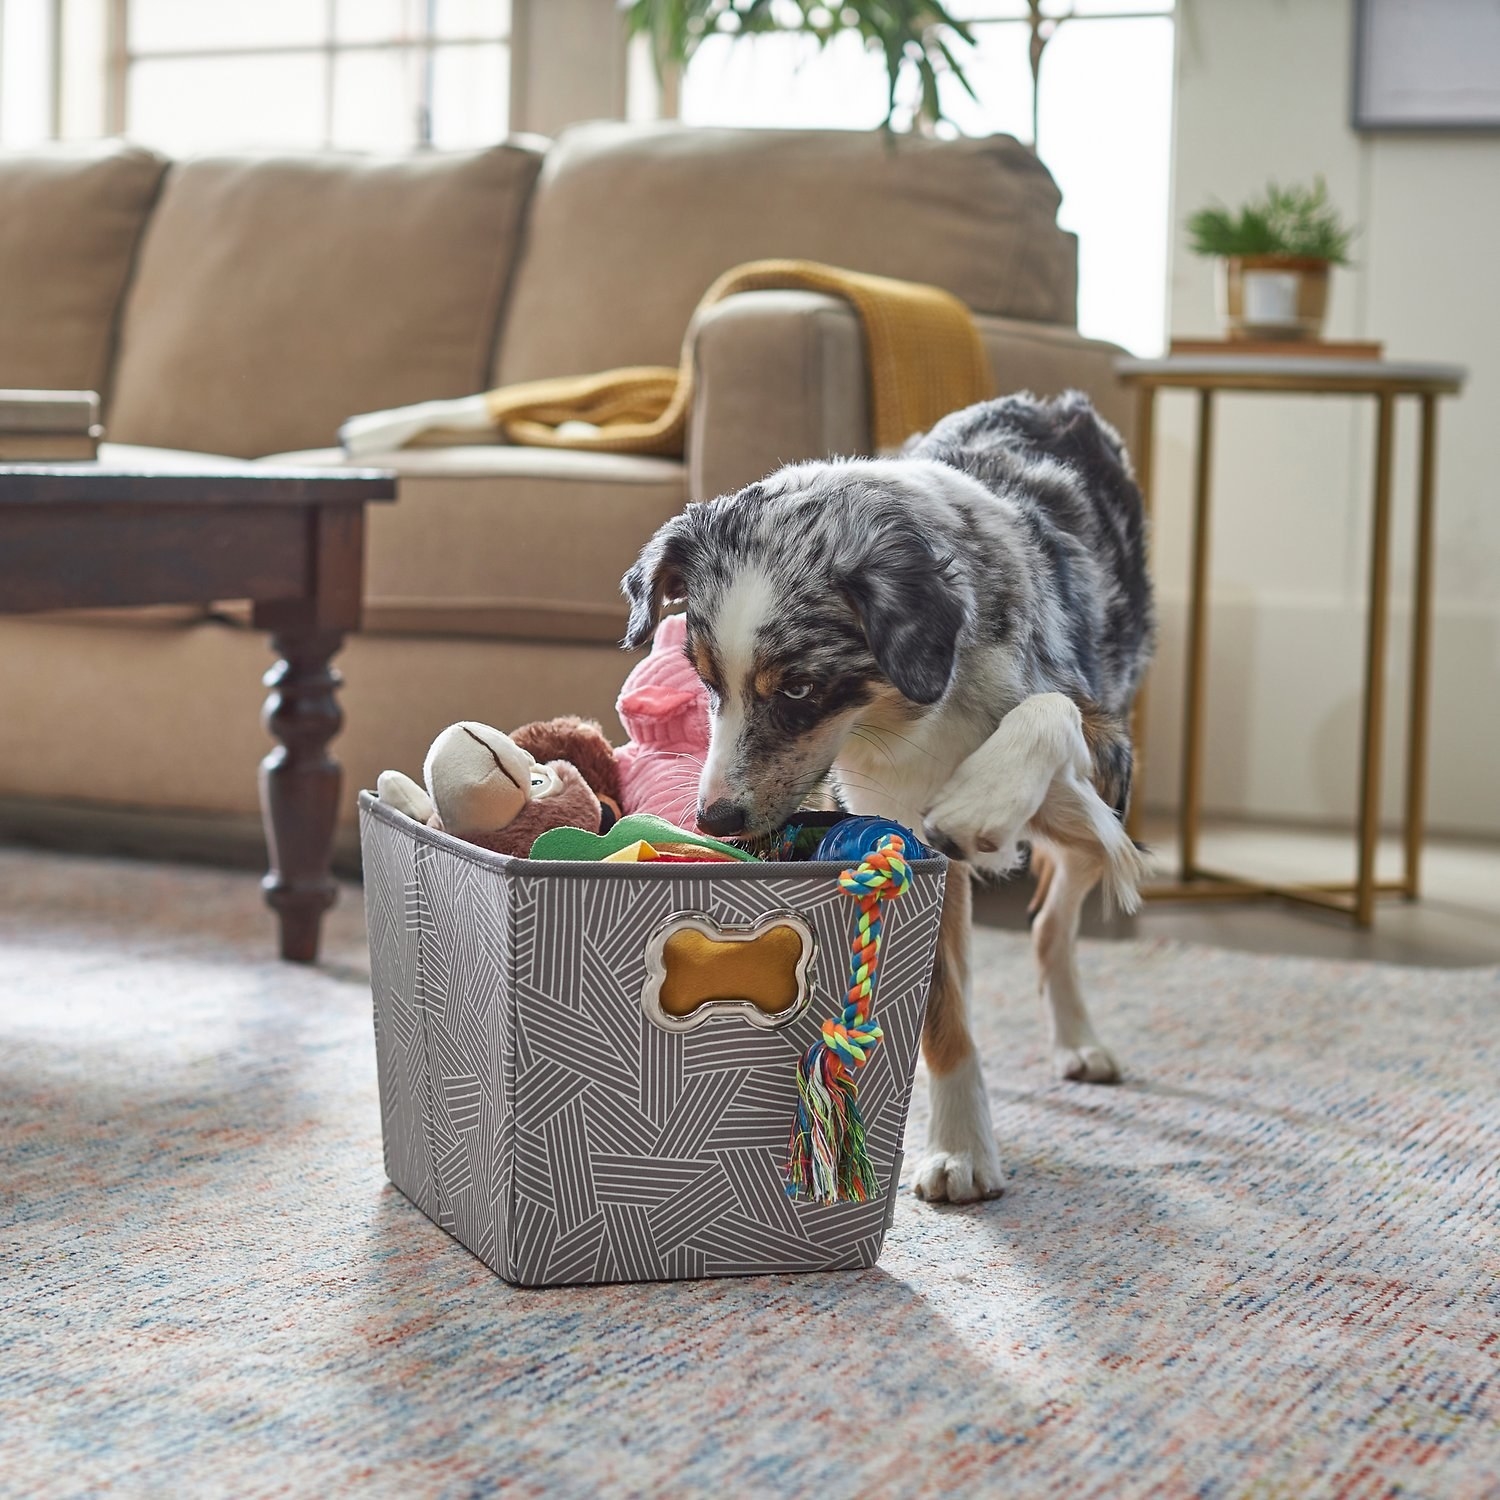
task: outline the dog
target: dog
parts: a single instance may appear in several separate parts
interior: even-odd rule
[[[686,605],[686,652],[710,694],[711,740],[698,791],[698,824],[719,837],[769,832],[829,782],[845,809],[895,819],[956,860],[948,880],[922,1044],[932,1094],[928,1149],[914,1176],[918,1198],[961,1203],[1001,1193],[1002,1170],[968,1013],[971,868],[982,874],[1012,873],[1027,856],[1040,874],[1031,933],[1059,1076],[1096,1083],[1117,1079],[1117,1062],[1094,1034],[1073,956],[1081,907],[1096,883],[1122,909],[1135,909],[1144,861],[1122,826],[1132,779],[1131,705],[1152,651],[1155,627],[1142,502],[1122,441],[1080,392],[1047,401],[1020,394],[954,412],[895,457],[792,464],[733,495],[689,506],[657,531],[621,583],[629,606],[626,647],[645,644],[669,602]]]

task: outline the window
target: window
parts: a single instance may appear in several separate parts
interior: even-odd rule
[[[1080,247],[1079,327],[1083,333],[1121,343],[1139,355],[1161,352],[1165,336],[1174,34],[1172,0],[1080,0],[1066,7],[1049,0],[1042,8],[1056,23],[1041,62],[1038,133],[1040,154],[1063,192],[1059,223],[1078,234]],[[820,51],[815,42],[801,37],[708,38],[699,49],[682,82],[681,115],[691,123],[874,128],[886,114],[884,63],[847,34]],[[949,0],[953,15],[971,22],[977,44],[964,63],[977,103],[950,80],[943,81],[943,110],[968,135],[1002,131],[1032,139],[1032,85],[1029,62],[1030,32],[1024,0]]]
[[[455,147],[493,143],[507,134],[509,110],[509,0],[115,0],[124,18],[124,49],[117,53],[113,127],[134,139],[175,154],[237,148],[339,147],[396,151],[419,145]]]
[[[56,88],[53,63],[57,41],[55,28],[58,14],[53,0],[0,0],[0,146],[25,147],[51,138],[57,133],[55,117]]]

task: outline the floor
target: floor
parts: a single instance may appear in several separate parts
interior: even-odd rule
[[[1093,901],[1084,922],[1090,936],[1168,938],[1249,952],[1363,960],[1428,967],[1461,967],[1500,963],[1500,843],[1433,837],[1428,843],[1422,868],[1423,898],[1415,904],[1392,898],[1381,901],[1372,930],[1357,930],[1348,919],[1278,902],[1148,902],[1138,916],[1104,921]],[[1345,835],[1308,828],[1222,823],[1207,825],[1200,860],[1205,865],[1287,882],[1352,878],[1353,842]],[[1029,881],[1022,880],[979,893],[975,913],[986,924],[1014,929],[1025,926]],[[1171,876],[1172,825],[1148,819],[1143,840],[1154,851],[1159,876]],[[1399,875],[1399,844],[1392,838],[1383,843],[1378,870],[1382,878]]]
[[[346,886],[317,968],[278,964],[254,874],[0,849],[0,1498],[32,1500],[108,1495],[523,1497],[1008,1495],[1016,1500],[1485,1499],[1500,1467],[1500,1115],[1494,1110],[1500,968],[1424,969],[1237,953],[1160,938],[1084,943],[1081,974],[1126,1074],[1116,1088],[1060,1083],[1051,1076],[1023,934],[990,929],[976,934],[976,1026],[1008,1182],[999,1201],[956,1209],[915,1203],[908,1183],[927,1128],[926,1082],[918,1071],[902,1186],[878,1266],[859,1272],[521,1291],[504,1284],[385,1183],[360,892]]]
[[[1372,931],[1362,932],[1340,917],[1275,902],[1149,903],[1137,918],[1102,919],[1096,898],[1085,913],[1084,931],[1095,937],[1162,937],[1244,951],[1439,967],[1500,963],[1500,842],[1430,837],[1423,862],[1424,897],[1418,904],[1383,899]],[[0,849],[12,845],[249,869],[263,869],[264,843],[258,820],[165,814],[0,797]],[[1202,860],[1274,879],[1315,881],[1353,876],[1353,843],[1347,835],[1303,827],[1219,822],[1206,825]],[[976,917],[987,925],[1015,930],[1026,927],[1030,882],[1025,878],[976,891]],[[1172,824],[1147,818],[1144,841],[1156,851],[1159,874],[1171,876]],[[356,878],[359,868],[357,840],[352,829],[341,831],[336,852],[336,872]],[[1399,854],[1395,839],[1381,850],[1381,875],[1397,875]]]

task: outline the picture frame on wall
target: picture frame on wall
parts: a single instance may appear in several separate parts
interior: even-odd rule
[[[1355,19],[1351,124],[1358,131],[1500,131],[1500,4],[1495,0],[1354,0]]]

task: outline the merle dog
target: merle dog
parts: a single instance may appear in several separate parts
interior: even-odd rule
[[[848,810],[892,817],[982,873],[1013,871],[1028,846],[1039,878],[1032,935],[1060,1075],[1089,1082],[1115,1079],[1116,1062],[1095,1036],[1082,997],[1073,953],[1081,905],[1096,883],[1126,910],[1137,903],[1142,859],[1121,825],[1131,783],[1130,706],[1152,649],[1154,627],[1141,498],[1119,437],[1077,392],[1048,403],[1017,395],[952,414],[894,458],[791,465],[734,495],[691,506],[660,529],[623,580],[631,611],[626,645],[646,643],[667,603],[686,602],[689,655],[710,693],[713,738],[699,788],[698,823],[717,836],[769,831],[828,783]],[[983,1079],[967,1019],[970,883],[961,864],[951,870],[923,1043],[932,1097],[929,1151],[917,1169],[915,1192],[928,1200],[966,1201],[999,1193],[1002,1177]]]

